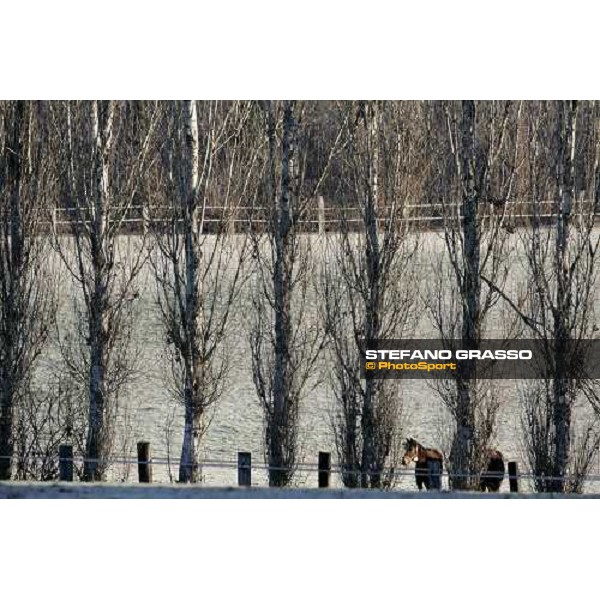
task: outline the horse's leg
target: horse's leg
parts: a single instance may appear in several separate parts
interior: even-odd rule
[[[422,480],[426,490],[429,491],[429,490],[431,486],[430,475],[428,471],[428,469],[423,476],[422,474]]]
[[[416,483],[417,486],[419,491],[423,490],[422,489],[422,481],[420,475],[416,473],[415,475]]]
[[[429,473],[431,481],[432,488],[437,490],[441,490],[441,476],[442,466],[439,461],[432,461],[430,465],[430,473]]]
[[[427,490],[427,475],[426,470],[423,470],[422,463],[418,462],[415,465],[415,474],[417,479],[418,485],[420,492],[424,485]]]

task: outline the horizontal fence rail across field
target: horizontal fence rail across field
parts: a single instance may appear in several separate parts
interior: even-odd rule
[[[110,206],[108,213],[108,224],[117,223],[120,228],[141,231],[165,223],[181,223],[182,219],[173,217],[174,208],[169,206],[151,205]],[[426,203],[420,202],[393,209],[385,205],[381,206],[378,221],[385,223],[388,213],[392,210],[397,211],[395,219],[401,222],[438,225],[448,219],[462,218],[460,204],[452,203]],[[266,216],[273,212],[272,207],[258,206],[217,206],[208,205],[200,207],[201,221],[207,227],[208,233],[214,224],[227,222],[236,230],[241,229],[240,225],[258,225],[270,222]],[[318,206],[312,204],[302,210],[295,223],[308,229],[335,231],[340,224],[357,225],[363,222],[361,215],[362,209],[358,206],[350,207]],[[481,216],[503,213],[506,220],[548,219],[556,216],[556,201],[550,200],[537,202],[535,206],[539,208],[539,212],[533,212],[531,204],[526,201],[511,202],[504,208],[495,206],[492,202],[482,201],[480,212]],[[84,225],[92,222],[86,218],[77,218],[91,213],[90,209],[59,207],[36,210],[40,213],[39,225],[43,227],[65,229],[74,225]],[[580,211],[590,214],[598,214],[600,208],[594,200],[584,199],[574,202],[573,212]]]
[[[128,465],[137,466],[141,464],[170,466],[175,467],[189,467],[194,466],[168,457],[154,457],[147,461],[142,461],[129,457],[115,457],[103,461],[87,460],[82,456],[75,456],[66,459],[55,455],[31,456],[23,457],[14,455],[10,457],[0,455],[0,459],[9,459],[31,463],[51,462],[57,465],[61,462],[74,464],[83,466],[85,463],[98,464],[103,462],[108,465]],[[458,473],[442,471],[441,475],[445,478],[451,478],[455,479],[480,477],[484,474],[489,477],[503,477],[507,479],[515,479],[519,481],[542,481],[546,482],[561,481],[569,483],[573,481],[573,476],[562,476],[540,475],[530,472],[520,472],[513,476],[507,472],[493,471]],[[317,474],[323,470],[318,463],[303,462],[294,467],[283,467],[271,466],[263,462],[252,462],[251,466],[245,468],[258,471],[290,471],[302,473],[313,473]],[[239,460],[217,460],[205,459],[195,464],[201,469],[230,469],[237,472],[240,468]],[[349,469],[344,469],[338,464],[332,464],[327,470],[332,474],[347,475],[353,475],[372,474],[374,472]],[[396,468],[391,476],[400,478],[405,477],[414,477],[415,472],[412,466]],[[600,473],[590,473],[583,479],[584,483],[593,482],[600,482]]]

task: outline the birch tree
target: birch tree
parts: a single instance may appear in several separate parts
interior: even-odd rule
[[[12,471],[12,459],[16,435],[15,427],[19,424],[18,414],[23,404],[32,400],[32,374],[47,340],[52,320],[55,294],[44,258],[45,243],[41,235],[43,198],[49,184],[49,161],[44,151],[47,135],[46,106],[40,103],[18,101],[1,103],[0,108],[0,479],[10,479]]]
[[[157,248],[151,260],[157,283],[158,302],[167,340],[172,349],[172,369],[178,398],[184,406],[183,438],[179,468],[179,481],[195,483],[201,478],[199,454],[202,438],[208,426],[208,411],[221,397],[230,363],[224,343],[231,315],[246,276],[243,264],[247,254],[246,236],[230,235],[237,209],[243,203],[252,177],[257,152],[244,132],[252,111],[252,104],[244,102],[208,102],[186,101],[166,105],[161,137],[164,141],[160,196],[162,208],[153,226]]]
[[[89,480],[103,480],[109,464],[115,422],[123,389],[134,369],[131,343],[133,304],[138,293],[134,284],[144,261],[143,238],[120,237],[125,220],[134,204],[140,202],[139,187],[149,162],[156,116],[156,106],[112,101],[64,102],[54,106],[53,120],[56,133],[57,176],[60,182],[58,205],[63,208],[69,223],[69,236],[62,236],[55,230],[56,247],[80,295],[74,296],[73,305],[76,317],[77,337],[62,344],[65,364],[74,381],[86,395],[88,416],[85,454],[84,479]]]

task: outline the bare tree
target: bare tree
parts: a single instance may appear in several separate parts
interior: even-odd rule
[[[507,239],[513,229],[509,219],[513,190],[518,164],[520,103],[502,102],[480,103],[465,100],[461,103],[435,103],[431,106],[429,132],[432,136],[429,193],[442,204],[443,236],[446,253],[443,262],[434,266],[437,282],[427,304],[434,323],[446,347],[453,350],[457,344],[468,350],[478,349],[486,330],[487,320],[505,285],[509,268]],[[456,489],[473,489],[478,487],[478,474],[485,468],[488,446],[493,434],[499,405],[494,389],[478,374],[474,361],[467,361],[457,371],[452,381],[441,381],[436,388],[455,422],[454,435],[449,457],[452,487]],[[482,275],[495,284],[482,290]]]
[[[31,387],[33,370],[46,342],[53,315],[54,293],[44,260],[45,245],[41,230],[43,197],[49,183],[49,165],[45,147],[48,134],[45,116],[46,106],[40,103],[19,101],[1,103],[0,108],[0,479],[7,479],[11,477],[16,425],[20,422],[18,415],[23,406],[33,401]]]
[[[339,149],[339,135],[326,151],[323,159],[311,162],[307,150],[313,137],[321,135],[317,127],[310,129],[310,119],[303,119],[316,105],[286,101],[281,104],[269,101],[262,103],[262,120],[266,138],[265,175],[258,196],[265,210],[256,209],[251,235],[255,272],[253,296],[253,319],[250,336],[253,378],[265,417],[265,453],[269,468],[269,485],[284,486],[291,482],[297,462],[297,435],[300,403],[315,372],[314,367],[325,340],[314,313],[310,315],[311,299],[315,296],[314,281],[310,277],[313,267],[308,236],[299,237],[301,222],[306,216],[326,175],[333,156]]]
[[[237,209],[245,199],[257,152],[244,132],[253,108],[248,102],[207,102],[187,101],[167,104],[162,122],[163,156],[160,189],[161,209],[152,224],[157,245],[151,260],[157,283],[158,302],[168,344],[172,346],[172,369],[177,397],[184,405],[184,430],[179,469],[179,482],[198,482],[200,475],[199,453],[201,441],[209,422],[207,410],[222,396],[229,364],[224,343],[232,311],[245,278],[243,263],[247,253],[246,236],[230,235]]]
[[[330,340],[328,365],[332,364],[331,382],[336,398],[336,407],[333,422],[337,451],[344,484],[349,487],[378,487],[392,485],[399,449],[402,405],[399,382],[380,379],[361,379],[364,340],[401,338],[411,332],[415,317],[415,301],[418,297],[415,286],[417,237],[403,218],[408,212],[407,205],[421,196],[419,172],[424,164],[418,129],[422,115],[417,103],[355,102],[346,107],[345,125],[348,142],[342,155],[339,222],[340,234],[328,234],[327,255],[322,287],[325,325]]]
[[[535,477],[537,491],[580,491],[600,441],[599,421],[593,418],[579,431],[572,411],[579,400],[586,397],[596,409],[599,405],[597,380],[589,379],[583,368],[589,361],[590,346],[586,343],[595,333],[594,294],[597,282],[597,255],[600,238],[595,230],[600,156],[600,109],[596,103],[560,102],[554,103],[535,103],[529,107],[527,124],[528,146],[526,187],[529,217],[521,235],[529,293],[522,299],[503,294],[504,299],[520,318],[541,349],[543,359],[539,367],[540,379],[522,387],[523,415],[526,454]]]
[[[85,439],[87,415],[84,407],[77,396],[77,392],[70,384],[69,378],[58,372],[54,373],[38,368],[41,372],[36,379],[44,379],[43,384],[32,387],[31,392],[21,399],[16,408],[15,417],[14,445],[15,449],[15,478],[21,480],[31,479],[44,481],[57,479],[59,474],[58,457],[60,444],[69,444],[73,446],[75,456],[81,456],[85,448]],[[79,463],[74,463],[74,470],[79,477],[83,474]]]
[[[87,396],[88,416],[84,476],[85,480],[101,480],[104,476],[108,465],[120,395],[133,370],[131,341],[133,303],[138,294],[135,288],[135,280],[144,262],[144,236],[121,236],[125,220],[135,203],[141,203],[139,191],[141,182],[149,161],[157,110],[154,104],[91,101],[53,104],[53,123],[56,133],[57,177],[60,183],[58,205],[64,209],[69,223],[69,236],[62,236],[55,230],[56,247],[80,294],[73,297],[77,331],[76,339],[66,336],[62,345],[66,366],[74,381]]]

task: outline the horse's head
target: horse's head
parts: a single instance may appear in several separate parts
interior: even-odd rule
[[[402,459],[402,464],[407,465],[411,462],[416,462],[418,458],[418,453],[419,445],[417,441],[412,438],[408,438],[404,444],[404,448],[405,452]]]

